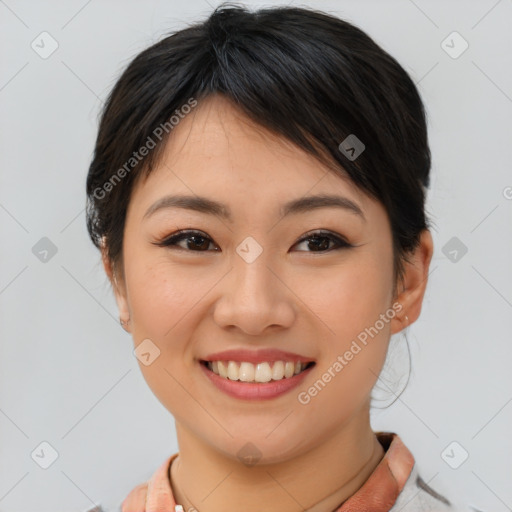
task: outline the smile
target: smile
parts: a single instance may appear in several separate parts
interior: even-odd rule
[[[198,359],[199,367],[209,383],[224,394],[236,399],[253,401],[275,399],[290,392],[304,381],[316,365],[316,361],[313,357],[269,347],[260,349],[235,348],[206,355]]]
[[[230,380],[251,383],[266,383],[272,381],[279,381],[285,379],[289,379],[301,373],[315,363],[313,362],[303,362],[281,361],[261,362],[254,364],[250,362],[228,361],[222,361],[202,361],[202,364],[206,366],[210,371],[222,378]]]

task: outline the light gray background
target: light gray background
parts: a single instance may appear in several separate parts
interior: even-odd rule
[[[84,223],[85,179],[96,134],[98,112],[112,85],[132,57],[168,32],[209,14],[212,8],[203,0],[176,1],[39,1],[0,0],[1,73],[0,78],[0,220],[1,228],[0,275],[0,511],[18,512],[83,511],[101,503],[105,510],[115,510],[131,488],[149,478],[164,459],[177,450],[173,419],[148,389],[134,356],[131,337],[119,327],[116,307],[99,261],[99,254],[88,239]],[[512,174],[510,162],[512,98],[512,0],[452,1],[398,0],[394,1],[312,1],[305,4],[337,14],[363,28],[404,66],[418,84],[428,111],[433,165],[428,210],[434,224],[435,253],[422,318],[407,330],[412,357],[412,375],[407,389],[389,409],[373,410],[373,429],[397,431],[413,453],[423,478],[439,491],[490,512],[512,511],[512,378],[510,369],[512,358]],[[380,386],[386,392],[408,369],[400,350],[393,354]],[[30,455],[45,440],[60,454],[56,462],[45,471]],[[455,30],[470,44],[468,50],[454,59],[442,48],[442,41]],[[470,456],[458,469],[452,469],[440,454],[455,440]],[[48,59],[41,58],[30,46],[46,30],[60,45]],[[43,262],[31,250],[45,236],[57,247],[57,253]],[[456,236],[469,250],[454,263],[444,245]],[[394,346],[403,348],[404,336],[394,338]],[[285,3],[249,1],[251,6]],[[450,453],[453,461],[460,457],[461,447]],[[446,43],[460,50],[461,40]]]

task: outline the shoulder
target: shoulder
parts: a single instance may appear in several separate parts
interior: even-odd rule
[[[474,508],[466,504],[462,500],[441,494],[428,485],[419,474],[415,464],[404,486],[395,503],[389,512],[486,512]]]
[[[170,468],[171,462],[177,458],[178,453],[167,458],[153,474],[150,479],[132,489],[128,495],[114,512],[131,512],[136,511],[140,512],[158,510],[174,511],[176,505],[169,477]]]

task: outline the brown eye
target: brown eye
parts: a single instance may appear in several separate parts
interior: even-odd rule
[[[213,242],[209,237],[202,232],[189,230],[185,231],[180,231],[154,244],[163,247],[176,248],[196,252],[204,252],[208,250],[208,248]],[[184,245],[179,245],[182,241],[186,241]]]
[[[188,230],[182,230],[158,242],[154,242],[156,246],[180,249],[195,252],[207,252],[212,243],[215,247],[214,251],[220,250],[208,236],[200,231]],[[346,240],[330,232],[321,231],[308,234],[296,243],[295,246],[302,243],[307,243],[307,250],[302,252],[309,252],[324,253],[334,250],[352,247]]]
[[[327,252],[338,249],[353,247],[353,246],[343,239],[329,232],[321,231],[319,232],[311,233],[307,236],[303,237],[296,245],[304,242],[308,243],[307,247],[313,250],[303,251],[300,252]],[[334,244],[334,247],[329,245]]]

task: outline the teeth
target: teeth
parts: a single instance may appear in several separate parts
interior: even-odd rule
[[[265,362],[261,363],[257,363],[255,374],[254,381],[257,382],[268,382],[272,380],[272,372],[269,363]]]
[[[295,363],[288,361],[262,362],[255,365],[249,362],[221,361],[206,362],[209,369],[221,377],[236,381],[265,383],[274,380],[281,380],[284,378],[289,378],[302,372],[306,368],[306,363],[297,362]]]
[[[208,363],[209,368],[216,373],[217,373],[222,377],[227,378],[228,376],[227,366],[224,362],[220,361],[218,361],[218,371],[216,372],[214,367],[212,363]]]
[[[227,375],[230,380],[239,380],[239,367],[237,363],[233,361],[229,361],[228,366]]]
[[[284,376],[287,378],[289,378],[293,376],[294,374],[294,368],[295,370],[294,364],[290,362],[286,362],[285,367],[285,372]]]
[[[281,361],[276,361],[273,366],[272,369],[272,379],[275,380],[281,380],[284,376],[284,370],[285,364]]]
[[[254,381],[255,374],[255,370],[254,365],[253,365],[249,363],[243,362],[240,364],[239,373],[239,379],[242,381],[249,382]]]

